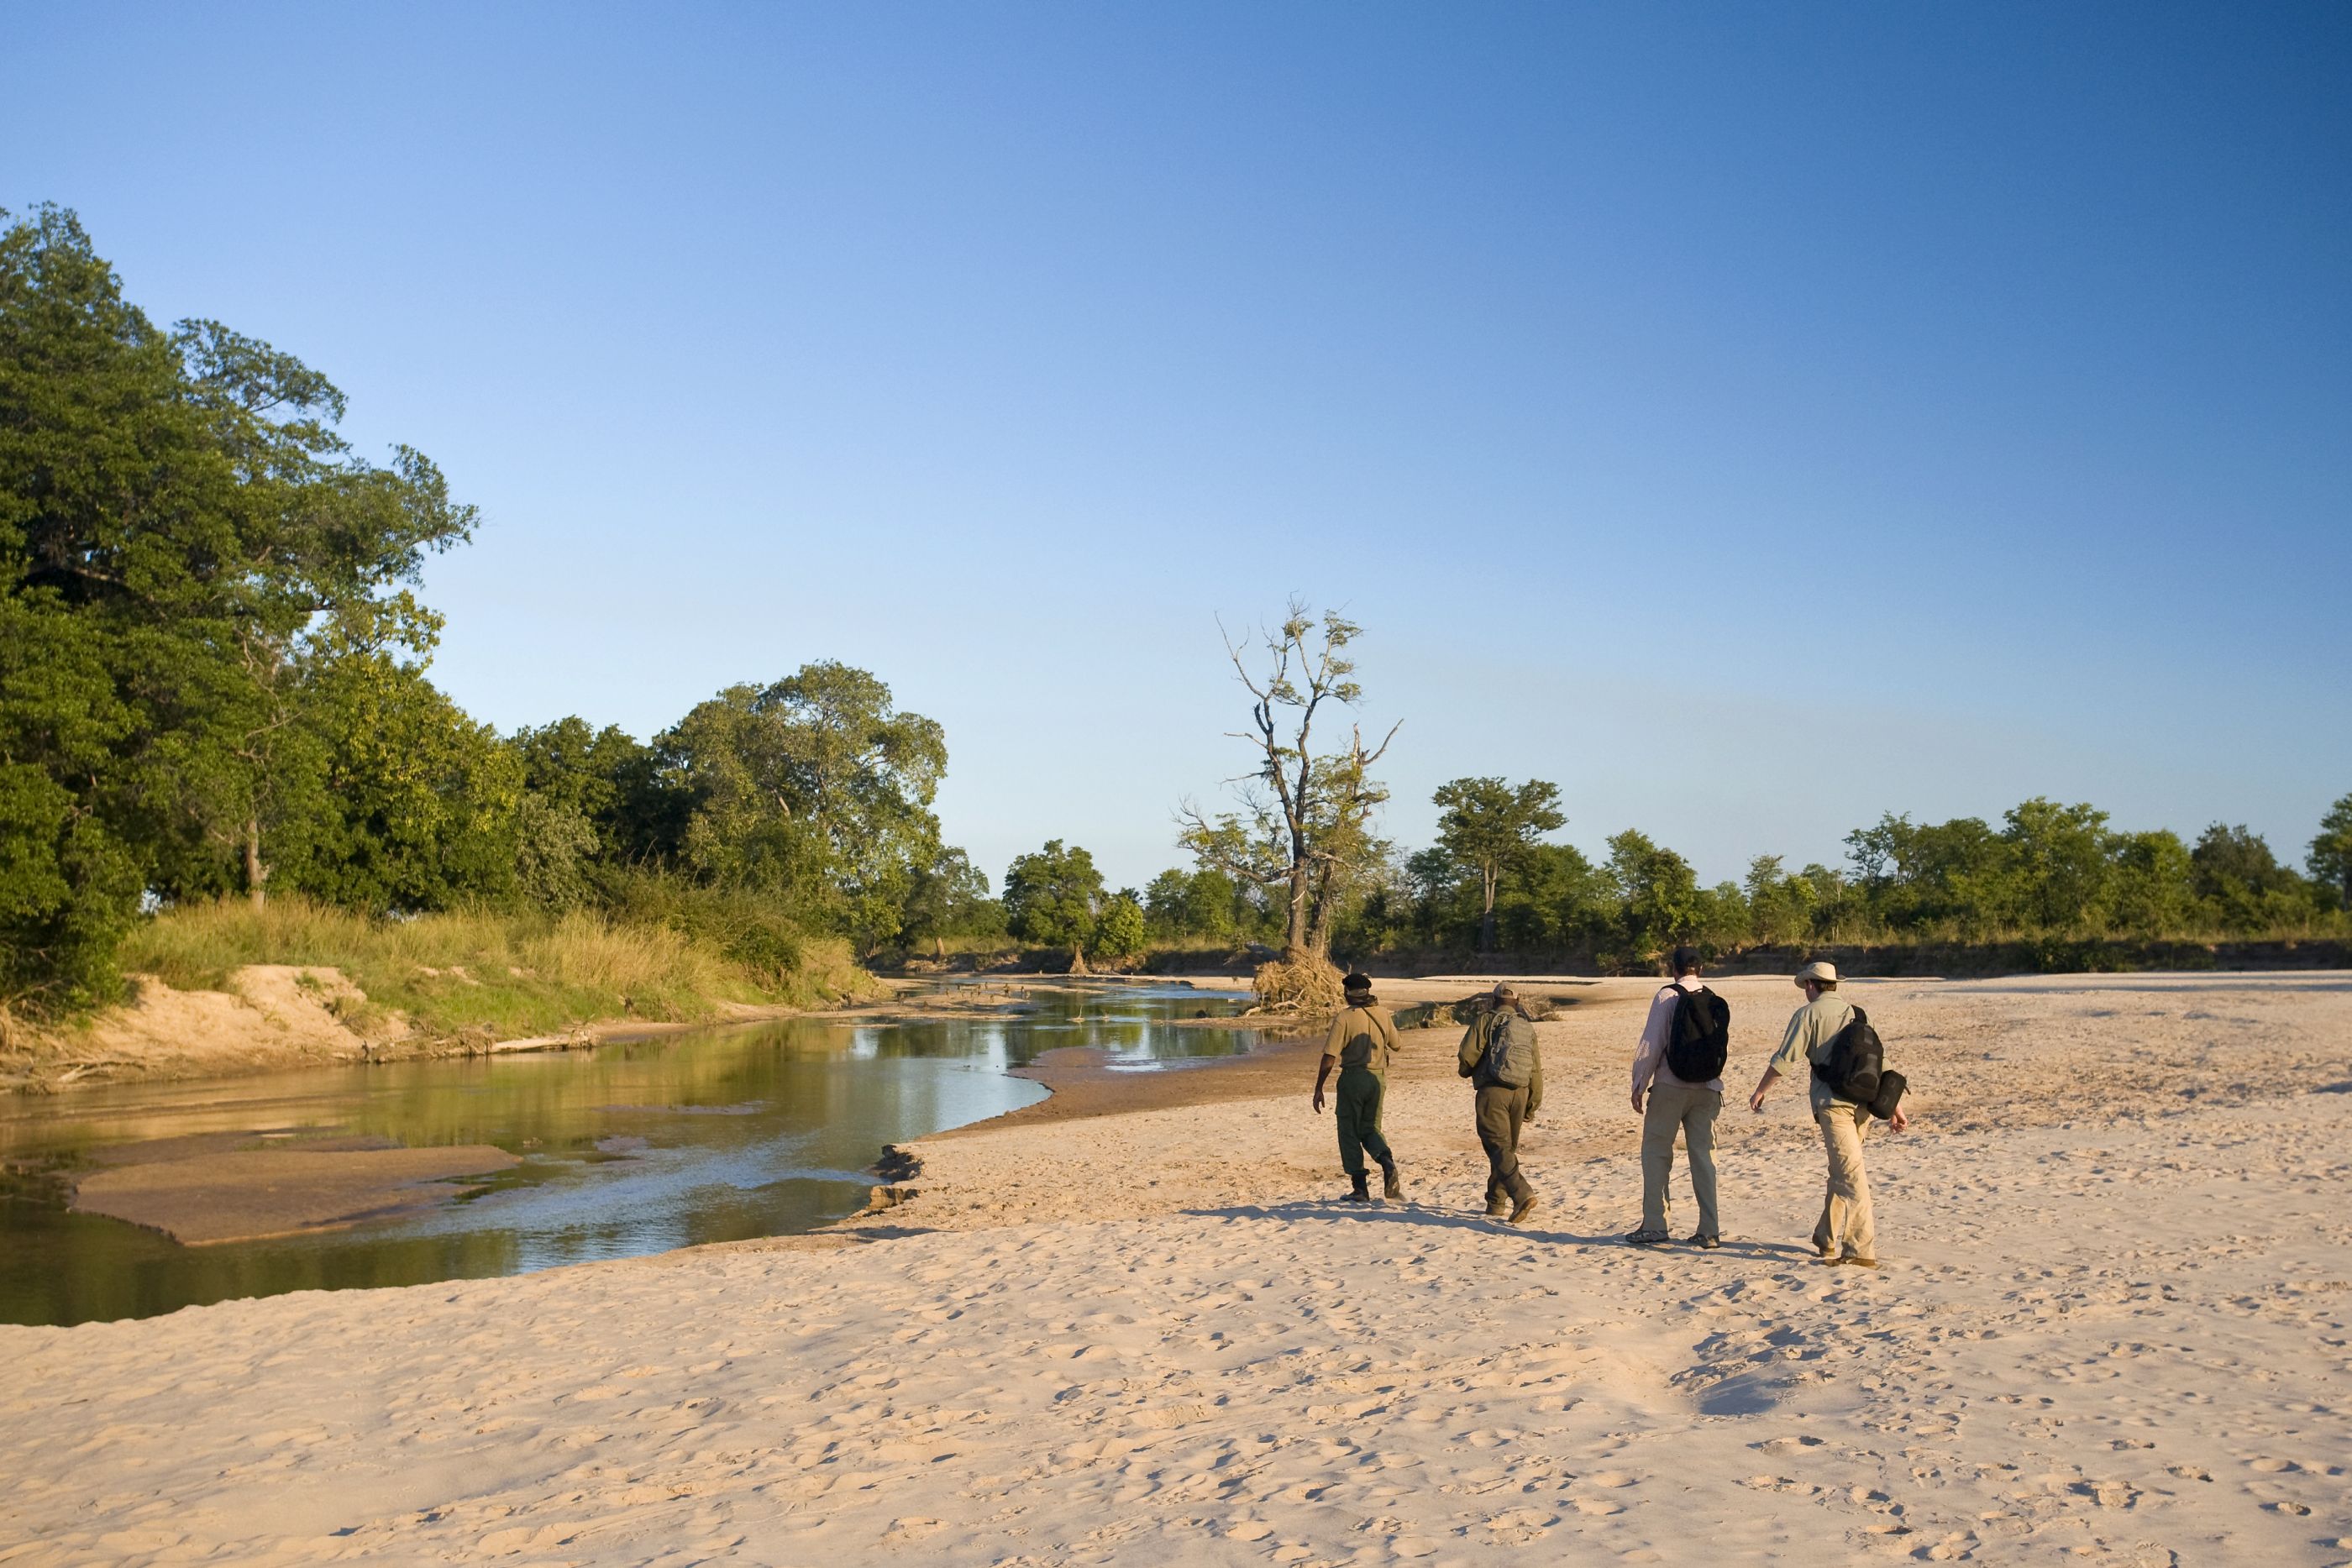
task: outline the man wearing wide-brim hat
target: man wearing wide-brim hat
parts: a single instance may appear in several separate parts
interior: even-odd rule
[[[1871,1115],[1869,1107],[1837,1099],[1825,1079],[1810,1069],[1827,1066],[1836,1036],[1853,1019],[1855,1009],[1838,995],[1839,976],[1833,964],[1818,960],[1804,967],[1794,978],[1807,999],[1793,1014],[1782,1043],[1766,1067],[1751,1096],[1751,1111],[1760,1113],[1768,1091],[1784,1074],[1804,1067],[1810,1074],[1810,1105],[1822,1136],[1828,1168],[1826,1199],[1812,1239],[1821,1262],[1878,1267],[1872,1200],[1863,1160],[1863,1137]],[[1908,1124],[1898,1105],[1889,1122],[1898,1133]]]

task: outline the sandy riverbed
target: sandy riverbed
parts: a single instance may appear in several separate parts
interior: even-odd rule
[[[1722,1251],[1623,1248],[1639,1194],[1622,1064],[1648,988],[1612,982],[1544,1028],[1549,1102],[1525,1153],[1549,1207],[1518,1232],[1475,1218],[1481,1177],[1448,1030],[1419,1031],[1393,1085],[1388,1129],[1407,1164],[1412,1201],[1368,1211],[1340,1208],[1329,1121],[1307,1109],[1311,1050],[1246,1094],[1109,1114],[991,1124],[916,1145],[915,1199],[836,1234],[404,1291],[293,1295],[70,1330],[1,1328],[0,1562],[1259,1563],[1631,1561],[2330,1563],[2352,1560],[2352,977],[2309,974],[1856,986],[1917,1090],[1916,1131],[1873,1141],[1884,1272],[1817,1268],[1803,1246],[1820,1196],[1819,1152],[1793,1092],[1761,1117],[1726,1113]],[[1726,982],[1737,1011],[1732,1085],[1745,1092],[1795,997],[1784,981]]]

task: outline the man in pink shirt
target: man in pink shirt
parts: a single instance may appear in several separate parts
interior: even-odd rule
[[[1697,1229],[1689,1240],[1704,1249],[1720,1246],[1713,1131],[1723,1103],[1720,1073],[1706,1082],[1685,1082],[1668,1063],[1668,1045],[1678,1009],[1688,996],[1701,992],[1698,950],[1686,945],[1675,949],[1671,961],[1676,978],[1654,998],[1633,1067],[1631,1095],[1633,1108],[1643,1116],[1641,1152],[1643,1185],[1641,1227],[1624,1238],[1631,1244],[1651,1244],[1669,1240],[1670,1184],[1676,1133],[1681,1132],[1687,1151],[1692,1186],[1698,1208]]]

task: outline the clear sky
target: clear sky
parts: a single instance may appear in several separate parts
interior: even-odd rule
[[[1887,810],[1990,816],[2033,793],[2098,802],[2127,827],[2247,821],[2296,860],[2352,763],[2352,6],[2315,5],[16,5],[0,12],[0,205],[72,205],[151,315],[215,317],[304,356],[349,393],[353,438],[423,448],[485,516],[478,542],[433,566],[427,599],[449,616],[436,678],[502,729],[575,713],[648,736],[718,689],[831,656],[874,669],[950,736],[944,827],[991,871],[1051,835],[1087,844],[1118,883],[1175,863],[1171,810],[1244,764],[1219,636],[1304,595],[1359,619],[1367,720],[1397,721],[1391,833],[1426,843],[1433,786],[1465,773],[1556,779],[1578,844],[1636,825],[1724,878],[1759,851],[1834,862],[1843,832]]]

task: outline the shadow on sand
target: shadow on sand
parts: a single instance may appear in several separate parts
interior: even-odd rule
[[[1331,1199],[1270,1205],[1243,1205],[1186,1212],[1206,1218],[1276,1219],[1287,1222],[1321,1221],[1417,1226],[1464,1229],[1581,1248],[1606,1248],[1704,1258],[1706,1251],[1681,1240],[1633,1248],[1618,1234],[1594,1235],[1544,1228],[1540,1210],[1530,1224],[1515,1227],[1485,1215],[1405,1200],[1362,1206]],[[1811,1260],[1814,1252],[1809,1245],[1727,1239],[1717,1251],[1725,1258],[1754,1261]]]

